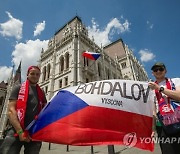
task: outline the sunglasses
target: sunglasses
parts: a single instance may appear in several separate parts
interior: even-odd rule
[[[153,69],[153,72],[157,72],[160,71],[161,72],[165,70],[164,68],[157,68]]]

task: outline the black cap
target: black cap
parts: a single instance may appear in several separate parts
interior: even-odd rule
[[[161,62],[157,62],[151,67],[151,71],[152,70],[157,67],[161,67],[165,69],[166,69],[165,65]]]

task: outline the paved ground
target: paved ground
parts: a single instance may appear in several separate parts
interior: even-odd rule
[[[67,150],[67,146],[65,145],[55,144],[51,144],[50,149],[49,151],[49,143],[43,142],[43,144],[42,148],[40,152],[40,154],[92,154],[91,151],[91,147],[89,146],[69,146],[69,152],[65,151]],[[154,152],[151,152],[142,150],[135,148],[128,148],[124,146],[115,146],[115,154],[161,154],[160,149],[158,143],[157,145],[156,143]],[[94,154],[108,154],[108,150],[107,146],[93,146]],[[23,152],[20,153],[23,154]]]
[[[44,141],[41,149],[40,154],[108,154],[108,147],[106,146],[93,146],[93,151],[94,153],[90,152],[92,151],[91,146],[69,146],[69,151],[67,151],[67,147],[66,145],[56,144],[50,144]],[[117,145],[119,146],[114,146],[115,154],[161,154],[160,148],[158,144],[155,144],[155,148],[154,152],[146,151],[135,148],[126,148],[128,147]],[[22,149],[20,154],[23,154],[23,149]]]

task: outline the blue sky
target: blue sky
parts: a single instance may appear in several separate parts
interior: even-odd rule
[[[75,16],[78,15],[89,30],[90,39],[93,35],[97,44],[103,43],[104,45],[120,38],[122,38],[125,44],[127,44],[137,58],[144,66],[150,78],[152,78],[150,67],[157,61],[163,61],[167,66],[168,71],[167,75],[171,77],[180,77],[180,70],[178,70],[180,53],[179,50],[180,42],[179,44],[180,28],[180,0],[108,0],[25,0],[1,0],[0,3],[0,82],[7,79],[10,75],[13,64],[14,64],[16,69],[21,59],[22,61],[22,69],[24,79],[27,66],[37,64],[40,54],[42,48],[46,49],[48,41],[53,36],[55,32]]]

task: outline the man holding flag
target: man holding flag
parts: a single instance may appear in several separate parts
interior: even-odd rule
[[[19,154],[22,146],[24,146],[24,153],[29,154],[39,154],[42,142],[32,141],[26,129],[27,126],[37,117],[39,113],[45,105],[46,104],[46,100],[44,92],[42,91],[37,83],[39,80],[40,75],[40,71],[39,67],[35,66],[31,66],[28,68],[27,75],[27,79],[23,84],[15,86],[12,91],[11,95],[9,99],[9,104],[8,115],[10,123],[12,127],[8,132],[3,143],[2,144],[0,148],[0,154]]]
[[[149,87],[153,90],[155,91],[157,100],[155,103],[156,103],[156,112],[157,128],[158,137],[163,141],[164,138],[164,142],[165,143],[161,142],[160,141],[160,146],[163,154],[179,154],[180,152],[180,78],[167,78],[166,75],[167,72],[166,67],[163,63],[159,62],[158,62],[153,65],[151,69],[154,76],[156,80],[155,82],[149,82]],[[161,127],[158,127],[160,123]],[[167,140],[170,142],[165,142]]]

